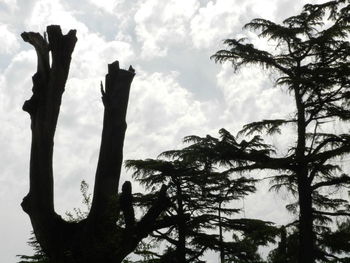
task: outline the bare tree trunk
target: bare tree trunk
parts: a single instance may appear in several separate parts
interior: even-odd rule
[[[23,210],[29,214],[37,240],[45,251],[55,259],[60,252],[57,248],[63,243],[62,237],[56,234],[56,230],[59,230],[64,227],[62,220],[54,211],[52,157],[53,153],[54,137],[62,96],[67,78],[70,64],[71,56],[77,39],[73,30],[64,36],[58,26],[49,26],[47,29],[48,43],[40,34],[31,32],[22,34],[22,38],[34,46],[36,50],[38,59],[38,64],[37,71],[33,77],[33,94],[30,100],[26,101],[23,106],[23,110],[27,111],[30,115],[31,119],[32,140],[30,162],[30,187],[28,195],[24,199],[22,204]],[[52,65],[50,68],[49,51],[52,55]]]
[[[23,40],[33,45],[37,53],[38,61],[38,68],[33,77],[33,94],[30,100],[24,103],[23,109],[29,113],[31,118],[32,141],[30,163],[30,187],[28,195],[23,199],[22,208],[29,215],[36,237],[42,248],[52,262],[59,263],[79,262],[83,263],[112,262],[120,262],[135,249],[138,243],[152,231],[157,218],[167,205],[166,189],[163,187],[152,207],[140,221],[136,222],[134,215],[131,190],[131,184],[127,181],[123,186],[121,194],[118,198],[118,187],[123,156],[123,145],[126,128],[125,119],[129,95],[130,86],[135,73],[131,66],[128,71],[120,69],[117,61],[109,65],[106,77],[105,90],[101,87],[105,109],[100,153],[96,175],[94,194],[91,211],[87,219],[77,223],[68,223],[55,213],[54,204],[54,194],[52,162],[55,131],[60,108],[61,100],[69,70],[71,58],[77,39],[75,30],[71,30],[67,35],[63,35],[59,26],[53,25],[47,27],[47,39],[38,33],[26,32],[22,34]],[[126,224],[125,228],[115,225],[122,211]],[[50,67],[49,55],[51,51],[52,62]]]

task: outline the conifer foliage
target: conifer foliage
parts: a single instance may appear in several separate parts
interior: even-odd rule
[[[158,159],[134,160],[127,160],[126,166],[132,169],[134,178],[144,186],[149,193],[143,195],[139,195],[135,198],[141,206],[147,206],[153,198],[153,193],[163,184],[167,186],[171,205],[163,216],[163,220],[173,219],[173,225],[163,231],[156,231],[152,235],[156,242],[167,241],[167,250],[153,259],[159,262],[203,262],[201,257],[205,251],[213,250],[219,252],[221,262],[262,262],[257,251],[258,247],[274,241],[276,230],[271,223],[256,219],[242,218],[241,209],[241,204],[237,207],[233,206],[234,202],[255,191],[255,179],[238,174],[234,174],[234,170],[218,159],[217,148],[218,139],[211,137],[187,136],[184,141],[191,144],[183,149],[163,152]],[[224,236],[225,231],[232,238],[228,239]]]
[[[313,263],[317,259],[323,262],[336,257],[321,249],[320,234],[331,230],[323,227],[335,218],[341,216],[350,216],[348,208],[349,200],[331,195],[329,189],[337,189],[350,186],[350,177],[340,168],[339,159],[350,152],[350,137],[348,131],[343,134],[329,128],[329,123],[339,124],[350,120],[350,46],[349,42],[350,22],[350,5],[348,0],[337,0],[319,4],[306,4],[299,15],[293,16],[286,19],[280,24],[261,18],[254,19],[245,25],[245,29],[259,31],[259,37],[265,39],[275,46],[273,51],[258,49],[246,39],[228,39],[224,41],[226,48],[217,52],[212,58],[219,63],[230,62],[236,70],[242,67],[255,64],[265,69],[273,71],[277,77],[275,84],[289,91],[295,102],[295,111],[291,118],[258,121],[246,125],[241,133],[249,135],[264,132],[271,134],[281,131],[281,126],[290,124],[296,127],[295,144],[290,146],[290,151],[286,156],[272,157],[267,155],[259,160],[254,160],[253,168],[261,168],[274,169],[280,173],[274,180],[276,190],[284,186],[297,197],[297,202],[290,206],[299,216],[298,224],[299,242],[299,263]]]

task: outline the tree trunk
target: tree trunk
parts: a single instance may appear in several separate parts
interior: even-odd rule
[[[220,263],[224,263],[225,261],[225,253],[223,243],[223,234],[222,223],[221,212],[221,208],[222,202],[219,202],[218,216],[219,224],[219,239],[220,257]]]
[[[278,255],[277,263],[284,263],[289,261],[289,258],[287,252],[287,232],[285,226],[282,226],[280,229],[280,241],[278,245],[277,251]]]
[[[314,241],[313,222],[312,205],[312,196],[311,187],[306,176],[304,171],[299,173],[304,175],[298,177],[298,183],[299,205],[299,214],[300,212],[299,219],[299,263],[311,263],[315,262],[315,258]]]
[[[186,261],[186,222],[185,217],[183,200],[181,187],[180,182],[176,182],[177,184],[177,200],[179,220],[178,227],[178,244],[176,248],[176,253],[177,261],[175,262],[181,263],[185,263]]]
[[[313,228],[312,205],[312,198],[311,183],[308,177],[308,166],[305,160],[306,138],[306,131],[305,108],[300,87],[296,87],[294,88],[297,111],[297,146],[295,151],[296,161],[296,167],[295,172],[297,180],[299,203],[299,257],[298,259],[299,263],[315,263],[314,250],[314,237]]]
[[[65,222],[55,211],[52,162],[55,131],[60,108],[61,100],[69,70],[71,58],[77,39],[75,30],[71,30],[67,35],[63,35],[59,26],[53,25],[47,27],[48,40],[38,33],[26,32],[22,34],[23,40],[33,45],[37,53],[38,61],[37,71],[33,77],[33,96],[24,103],[23,109],[30,114],[31,120],[32,140],[30,162],[30,187],[29,192],[22,202],[22,208],[29,216],[37,239],[43,250],[53,263],[63,263],[76,262],[81,263],[114,262],[120,262],[135,249],[138,243],[152,231],[157,218],[167,205],[166,189],[163,187],[153,205],[143,218],[136,223],[134,215],[131,190],[131,184],[127,181],[123,186],[121,194],[118,198],[118,187],[122,162],[122,155],[124,138],[126,127],[125,119],[131,82],[135,74],[131,66],[128,71],[120,69],[117,61],[109,65],[105,85],[105,90],[101,89],[105,106],[102,139],[94,189],[94,194],[91,211],[87,219],[74,223]],[[125,228],[115,225],[121,211],[126,223]],[[50,67],[49,55],[51,51],[52,62]]]

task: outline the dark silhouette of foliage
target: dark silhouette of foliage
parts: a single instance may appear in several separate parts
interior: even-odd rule
[[[153,259],[152,263],[158,258],[158,262],[202,262],[201,257],[206,250],[219,251],[221,262],[261,262],[261,258],[257,252],[258,247],[274,241],[276,230],[270,223],[255,219],[239,218],[231,217],[240,212],[241,208],[232,208],[232,201],[241,199],[250,193],[255,192],[255,179],[232,173],[232,169],[226,169],[222,160],[217,158],[217,139],[211,137],[187,136],[184,141],[191,144],[183,149],[163,152],[157,159],[135,160],[126,160],[126,167],[133,169],[133,177],[144,186],[150,193],[138,195],[135,199],[142,206],[148,206],[154,197],[153,192],[163,184],[167,185],[169,197],[172,204],[166,211],[162,219],[175,218],[174,225],[165,230],[152,233],[153,238],[159,242],[164,240],[169,244],[165,252]],[[260,145],[260,141],[256,139],[249,142],[244,142],[246,149],[256,150]],[[232,238],[228,241],[223,232],[231,233]]]
[[[329,230],[322,236],[322,240],[320,242],[321,246],[328,252],[331,259],[330,262],[350,262],[350,218],[337,223],[337,226],[335,230]],[[340,256],[334,256],[336,255],[342,255]],[[328,259],[325,256],[324,259]]]
[[[281,226],[280,231],[280,241],[278,244],[277,248],[273,250],[269,253],[268,259],[268,263],[282,263],[286,262],[291,263],[297,263],[298,261],[298,234],[295,228],[292,229],[288,231],[288,228],[284,226]]]
[[[21,260],[16,263],[50,263],[48,258],[45,254],[37,241],[35,237],[34,232],[31,232],[31,236],[28,242],[28,245],[33,248],[34,252],[34,255],[30,256],[24,255],[17,255],[20,259]]]
[[[293,16],[286,19],[280,24],[261,18],[254,19],[243,28],[259,31],[259,37],[266,39],[277,47],[272,51],[261,50],[257,48],[246,39],[228,39],[223,42],[227,48],[219,51],[211,58],[218,62],[231,62],[235,70],[248,65],[258,65],[268,70],[272,70],[277,77],[275,84],[287,89],[293,97],[295,102],[295,114],[291,118],[268,120],[247,124],[240,133],[250,135],[266,131],[268,135],[279,132],[282,125],[292,124],[296,127],[295,145],[291,146],[287,155],[277,158],[263,152],[260,157],[254,153],[240,155],[253,162],[245,169],[272,169],[280,173],[273,180],[275,190],[284,187],[297,197],[297,202],[288,207],[299,214],[298,230],[299,238],[299,257],[298,262],[313,263],[317,258],[323,262],[326,258],[331,259],[333,255],[319,249],[322,234],[330,230],[328,226],[336,216],[350,216],[347,208],[349,200],[335,197],[325,190],[328,186],[335,190],[350,186],[350,178],[334,160],[338,160],[350,152],[350,134],[341,134],[334,132],[328,132],[327,126],[329,122],[342,122],[350,120],[350,45],[349,41],[350,21],[350,5],[348,0],[337,0],[319,4],[306,4],[299,15]],[[228,149],[227,160],[236,159],[238,154]],[[237,147],[233,142],[232,147]]]
[[[337,263],[348,262],[350,261],[350,235],[349,237],[350,229],[350,225],[349,220],[344,220],[337,223],[335,229],[327,228],[324,230],[318,244],[319,246],[319,251],[323,251],[318,254],[319,260],[322,262],[333,262]],[[290,262],[288,263],[298,262],[298,229],[294,225],[296,224],[291,224],[286,227],[281,227],[281,234],[280,241],[278,247],[270,252],[268,259],[268,263],[275,263]]]
[[[37,71],[33,77],[33,96],[23,104],[23,110],[29,113],[31,120],[32,139],[30,165],[30,187],[28,195],[23,199],[22,208],[29,215],[37,241],[45,254],[52,263],[73,263],[120,262],[135,249],[140,241],[153,231],[156,219],[168,204],[165,187],[161,188],[149,210],[140,220],[136,221],[134,214],[130,181],[123,184],[122,193],[118,195],[118,190],[123,154],[123,145],[126,128],[125,120],[130,88],[135,72],[131,65],[128,70],[120,69],[118,61],[108,65],[108,71],[105,82],[105,87],[101,84],[102,99],[104,107],[104,117],[100,152],[95,179],[94,192],[88,217],[78,222],[72,222],[65,220],[55,212],[54,206],[52,157],[53,157],[54,138],[62,97],[69,70],[71,58],[77,39],[75,30],[71,30],[67,35],[63,35],[59,26],[53,25],[47,27],[47,33],[44,37],[38,33],[30,32],[25,32],[21,35],[24,41],[29,43],[35,48],[38,59]],[[115,223],[123,218],[125,224],[123,228]]]

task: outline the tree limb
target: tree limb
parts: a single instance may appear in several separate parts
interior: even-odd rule
[[[321,187],[328,186],[344,184],[350,184],[350,177],[346,175],[342,175],[341,177],[335,178],[330,180],[317,183],[311,186],[312,190],[315,190]]]
[[[333,216],[350,216],[350,213],[342,211],[342,210],[336,212],[332,212],[320,211],[314,210],[313,213],[324,215]]]
[[[127,70],[120,69],[118,61],[108,65],[108,73],[105,80],[105,91],[102,87],[102,100],[105,108],[104,113],[103,128],[102,135],[99,158],[96,173],[93,198],[89,220],[99,220],[103,218],[116,217],[112,214],[117,208],[117,202],[116,197],[117,195],[123,156],[123,146],[126,128],[126,121],[125,121],[131,83],[135,74],[135,70],[131,67]]]

